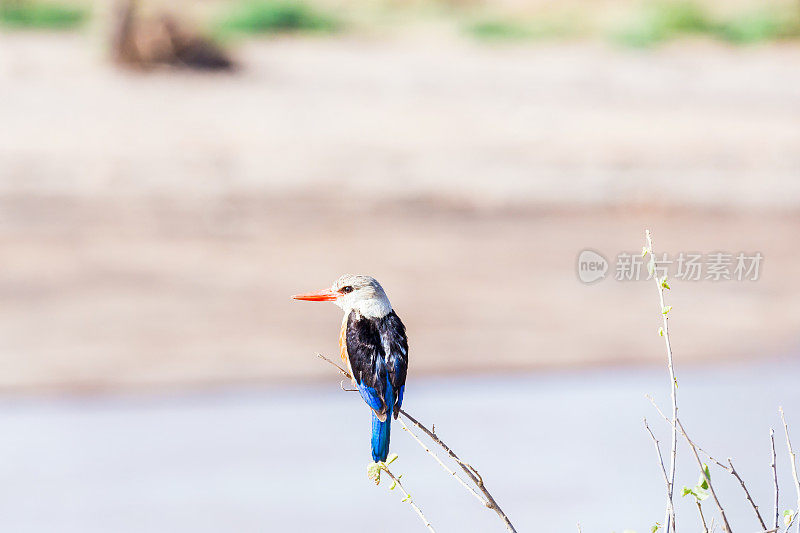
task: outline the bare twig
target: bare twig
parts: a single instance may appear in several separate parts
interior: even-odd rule
[[[678,418],[677,423],[685,439],[689,445],[697,461],[703,477],[708,485],[708,489],[720,513],[723,523],[724,532],[732,533],[727,517],[713,487],[710,477],[706,474],[706,470],[703,466],[702,461],[699,456],[697,447],[687,434],[680,420]]]
[[[449,456],[458,463],[461,468],[476,485],[489,503],[487,507],[495,511],[504,523],[507,529],[512,532],[516,533],[516,530],[505,513],[501,509],[494,498],[486,488],[482,478],[475,468],[461,460],[444,442],[439,439],[437,435],[429,430],[412,416],[401,408],[400,414],[404,416],[408,421],[421,430],[437,444],[444,449]]]
[[[664,295],[666,280],[658,278],[656,274],[655,254],[651,234],[648,228],[646,232],[647,251],[650,255],[650,261],[653,266],[653,276],[657,285],[663,324],[663,334],[667,355],[667,360],[670,377],[670,385],[672,408],[672,416],[671,423],[672,429],[671,438],[669,475],[667,485],[667,502],[665,524],[665,533],[669,533],[670,529],[675,533],[675,514],[673,496],[676,465],[678,408],[677,403],[677,385],[673,363],[673,357],[669,335],[668,315],[669,311],[665,304]]]
[[[667,472],[664,464],[659,442],[654,435],[647,422],[646,418],[644,418],[643,421],[646,429],[654,443],[658,458],[659,462],[666,485],[669,486],[669,482]]]
[[[398,412],[413,425],[425,433],[431,440],[442,448],[462,469],[485,497],[485,501],[481,500],[485,506],[495,511],[510,532],[516,533],[516,530],[508,517],[499,506],[494,498],[485,486],[482,478],[476,469],[467,463],[464,462],[433,432],[420,423],[417,419],[401,408]],[[335,362],[318,352],[317,357],[324,360],[338,369],[341,374],[352,380],[350,373]],[[438,462],[438,457],[434,456]],[[412,435],[416,436],[409,431]]]
[[[784,427],[786,439],[787,447],[791,463],[792,473],[794,480],[798,499],[797,506],[797,512],[793,513],[795,517],[800,511],[800,480],[798,476],[796,460],[796,455],[792,447],[789,435],[788,425],[786,421],[783,409],[779,407],[780,416]],[[800,521],[798,521],[798,532],[800,532]],[[787,532],[789,527],[787,526]]]
[[[705,520],[701,504],[699,500],[695,499],[695,501],[701,521],[703,528],[703,533],[709,533],[708,527]]]
[[[754,510],[758,520],[763,530],[768,529],[759,511],[759,509],[751,497],[749,492],[744,482],[735,469],[731,458],[728,458],[728,462],[730,466],[729,472],[738,480],[744,492],[747,499],[751,505]]]
[[[729,457],[728,461],[729,465],[725,465],[710,454],[698,445],[694,443],[689,443],[694,446],[698,451],[704,455],[711,461],[734,476],[739,482],[745,493],[747,499],[754,510],[761,525],[765,531],[767,527],[762,518],[758,507],[753,501],[743,480],[733,466],[732,461]],[[666,416],[651,396],[647,395],[645,396],[650,401],[661,416],[662,416],[669,425],[670,421]]]
[[[456,479],[462,486],[485,506],[490,508],[490,505],[488,501],[482,497],[459,476],[456,472],[451,469],[424,443],[420,439],[405,423],[402,419],[400,421],[403,426],[403,429],[408,432],[421,447],[438,462],[443,469]]]
[[[357,392],[358,390],[359,389],[347,388],[344,384],[345,380],[340,380],[340,385],[339,383],[341,390],[342,390],[346,392]]]
[[[774,529],[777,530],[779,526],[780,515],[779,512],[779,488],[776,464],[776,455],[774,435],[774,429],[770,427],[771,454],[772,452],[771,462],[770,466],[772,467],[774,486]]]
[[[316,353],[317,357],[327,362],[338,369],[340,373],[348,379],[352,379],[352,375],[338,364],[327,357],[320,353]]]
[[[430,522],[425,516],[419,507],[414,502],[412,497],[406,490],[398,478],[391,472],[387,466],[383,465],[380,469],[386,472],[396,485],[400,489],[404,495],[403,501],[409,503],[431,533],[436,533]]]

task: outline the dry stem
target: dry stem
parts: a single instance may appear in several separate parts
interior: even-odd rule
[[[800,481],[798,477],[796,461],[796,456],[792,447],[789,435],[788,425],[786,421],[782,407],[778,407],[784,427],[786,439],[787,447],[791,463],[792,473],[794,480],[798,499],[797,504],[797,510],[794,514],[795,517],[800,511]],[[800,533],[800,520],[797,521],[798,527],[798,532]],[[787,527],[787,532],[789,528]]]
[[[459,476],[456,472],[451,469],[424,443],[421,440],[414,432],[410,430],[402,419],[400,421],[403,426],[403,429],[409,433],[420,446],[440,464],[440,466],[452,476],[470,493],[485,507],[490,507],[489,502],[482,497]]]
[[[779,487],[777,475],[775,442],[774,437],[774,429],[770,427],[770,432],[771,450],[772,456],[770,465],[773,473],[774,489],[774,529],[778,530],[780,517],[779,512]]]
[[[730,466],[729,472],[738,480],[742,488],[745,493],[747,499],[751,505],[754,510],[758,520],[763,530],[768,529],[759,511],[759,509],[751,497],[749,492],[744,482],[735,469],[732,462],[732,458],[728,458],[728,462]]]
[[[708,485],[708,489],[720,513],[723,523],[724,530],[729,533],[732,533],[727,517],[714,489],[710,478],[707,474],[702,462],[699,456],[697,447],[687,434],[679,419],[677,422],[684,437],[691,449],[695,457],[704,479]]]
[[[404,497],[403,501],[407,501],[412,507],[430,532],[435,533],[435,531],[430,522],[425,516],[419,507],[414,503],[413,499],[403,486],[398,477],[396,477],[385,465],[380,468],[385,472],[386,472],[396,485],[403,493]]]
[[[700,501],[699,502],[696,498],[695,501],[701,521],[703,528],[703,533],[709,533],[709,530],[705,520]]]
[[[665,305],[663,281],[656,276],[655,263],[655,254],[651,234],[648,228],[646,232],[647,252],[651,255],[650,260],[653,264],[653,275],[657,284],[663,324],[663,334],[667,354],[668,370],[669,368],[672,409],[670,461],[669,476],[667,483],[667,503],[665,523],[665,533],[669,533],[670,529],[675,533],[675,516],[673,496],[676,465],[677,439],[677,420],[678,416],[677,397],[677,384],[673,364],[673,356],[669,336],[668,311]]]

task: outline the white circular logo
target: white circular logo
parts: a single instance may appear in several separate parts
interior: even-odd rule
[[[596,282],[604,278],[608,270],[608,261],[600,253],[587,249],[580,252],[577,261],[577,270],[578,278],[584,283],[588,284]]]

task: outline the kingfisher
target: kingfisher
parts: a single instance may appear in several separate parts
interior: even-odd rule
[[[344,313],[339,340],[340,355],[365,403],[370,407],[372,423],[371,447],[373,462],[386,462],[389,450],[391,419],[397,419],[402,404],[408,364],[408,347],[405,326],[393,309],[383,288],[375,278],[369,276],[344,274],[328,289],[292,296],[297,300],[334,302]]]

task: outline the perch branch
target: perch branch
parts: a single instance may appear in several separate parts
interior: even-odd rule
[[[476,469],[467,463],[463,462],[437,435],[422,424],[415,418],[404,410],[400,408],[399,413],[413,425],[426,434],[431,440],[442,448],[462,469],[477,487],[485,498],[485,502],[481,500],[485,506],[495,511],[506,527],[512,533],[517,533],[509,518],[502,510],[486,487],[481,476]],[[335,362],[318,352],[316,356],[337,368],[339,372],[347,378],[352,379],[350,373]]]
[[[463,461],[434,433],[429,430],[412,416],[402,409],[399,413],[415,426],[422,431],[444,450],[453,460],[457,462],[462,469],[467,475],[476,485],[488,502],[488,507],[496,512],[509,531],[516,533],[516,530],[505,513],[501,509],[494,498],[486,487],[482,478],[476,469],[469,464]]]
[[[404,420],[400,419],[401,424],[403,425],[403,429],[408,432],[419,445],[440,464],[441,467],[452,476],[471,494],[486,507],[490,507],[489,502],[482,497],[459,476],[456,472],[451,469],[440,459],[438,455],[434,452],[406,425]]]

